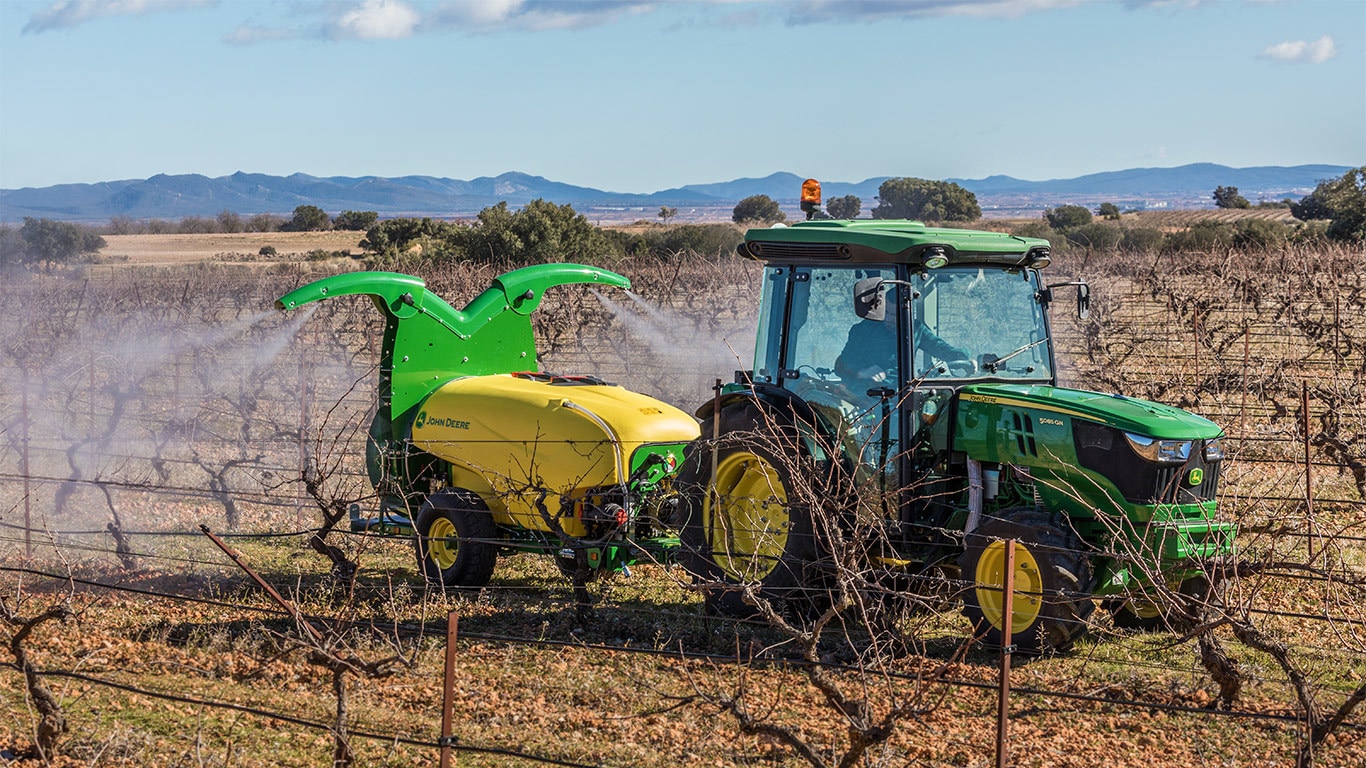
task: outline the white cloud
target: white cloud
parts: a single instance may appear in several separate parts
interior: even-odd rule
[[[1308,42],[1302,40],[1282,42],[1268,47],[1259,54],[1259,58],[1282,63],[1321,63],[1337,56],[1336,44],[1331,36],[1325,35],[1317,40]]]
[[[223,38],[224,42],[233,45],[243,45],[296,39],[301,36],[296,30],[281,28],[265,27],[244,23]]]
[[[523,0],[457,0],[443,4],[437,15],[444,20],[455,25],[480,28],[493,27],[505,22],[516,14],[524,4]]]
[[[341,39],[382,40],[393,40],[406,38],[412,35],[421,17],[419,13],[401,0],[365,0],[360,5],[342,13],[329,24],[330,36]]]
[[[1181,8],[1195,8],[1207,4],[1206,0],[1122,0],[1124,6],[1131,9],[1144,8],[1176,7]],[[1255,0],[1244,0],[1247,2],[1255,2]]]
[[[55,29],[69,28],[100,18],[115,16],[135,16],[151,13],[182,10],[215,5],[218,0],[59,0],[34,13],[21,31],[39,33]]]
[[[467,32],[490,32],[506,29],[534,30],[577,29],[607,24],[623,16],[648,12],[661,6],[657,3],[640,0],[449,0],[442,4],[433,16],[434,23]],[[693,5],[704,5],[718,0],[691,0]]]
[[[894,18],[950,16],[993,17],[1017,18],[1029,13],[1075,7],[1095,0],[802,0],[794,3],[776,3],[777,7],[788,6],[790,23],[802,24],[823,22],[873,20]]]

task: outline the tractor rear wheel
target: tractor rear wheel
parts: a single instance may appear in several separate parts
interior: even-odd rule
[[[820,469],[792,423],[768,411],[751,399],[723,405],[716,439],[711,418],[702,420],[702,437],[690,447],[676,481],[682,493],[681,560],[690,573],[711,586],[706,593],[708,609],[730,616],[752,616],[756,609],[744,600],[743,591],[751,588],[759,598],[773,601],[779,611],[820,593],[820,550],[812,506],[824,500]]]
[[[1024,653],[1037,654],[1067,651],[1086,631],[1094,605],[1091,598],[1092,578],[1089,560],[1076,533],[1040,509],[1020,507],[1005,510],[984,518],[981,524],[966,536],[966,548],[959,561],[963,578],[970,581],[965,593],[963,613],[972,622],[975,635],[990,645],[1000,647],[1004,628],[1004,589],[1007,540],[1015,539],[1011,629],[1011,643]]]
[[[429,584],[457,588],[482,588],[490,581],[496,563],[498,530],[487,507],[476,494],[463,491],[441,491],[429,497],[422,505],[416,519],[414,546],[420,569]]]

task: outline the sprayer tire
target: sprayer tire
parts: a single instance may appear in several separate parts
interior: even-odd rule
[[[712,441],[713,419],[702,420],[702,436],[689,447],[675,485],[681,490],[680,561],[704,588],[707,611],[735,618],[755,615],[756,607],[744,598],[746,587],[781,611],[803,610],[819,603],[823,590],[822,552],[810,501],[820,498],[820,468],[800,447],[796,427],[749,399],[723,405],[719,420],[719,438]],[[715,479],[712,473],[712,442],[717,448]]]
[[[432,495],[423,504],[418,514],[414,537],[414,547],[420,570],[428,584],[452,588],[477,589],[488,585],[496,564],[498,529],[487,507],[476,494],[464,491],[443,491]]]
[[[993,647],[1001,647],[1004,624],[1003,594],[1000,586],[1003,582],[1005,540],[1015,539],[1015,586],[1013,593],[1011,644],[1020,652],[1034,655],[1065,652],[1087,631],[1089,618],[1095,607],[1091,594],[1093,579],[1088,557],[1078,536],[1061,518],[1035,508],[1019,507],[984,516],[980,525],[965,537],[966,548],[959,560],[964,586],[964,614],[973,626],[974,636]]]

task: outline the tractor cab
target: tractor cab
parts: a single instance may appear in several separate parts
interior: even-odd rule
[[[1048,263],[1049,243],[1000,233],[930,228],[919,222],[884,220],[814,220],[787,227],[749,231],[740,252],[766,262],[754,369],[744,377],[756,386],[780,389],[809,404],[837,436],[846,462],[859,467],[863,479],[877,475],[886,487],[899,488],[924,471],[897,459],[949,450],[951,433],[939,415],[951,409],[955,393],[968,384],[989,382],[1050,385],[1057,383],[1046,309],[1053,292],[1043,283],[1039,267]]]

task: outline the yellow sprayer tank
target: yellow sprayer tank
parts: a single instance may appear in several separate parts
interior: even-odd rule
[[[561,377],[542,374],[505,374],[456,378],[431,393],[421,404],[411,431],[414,446],[450,463],[450,485],[479,493],[499,523],[552,532],[556,523],[570,536],[583,536],[583,527],[571,517],[557,519],[561,497],[577,497],[601,487],[624,484],[648,453],[662,453],[670,463],[681,458],[684,445],[700,436],[698,422],[690,414],[650,397],[587,377]]]

